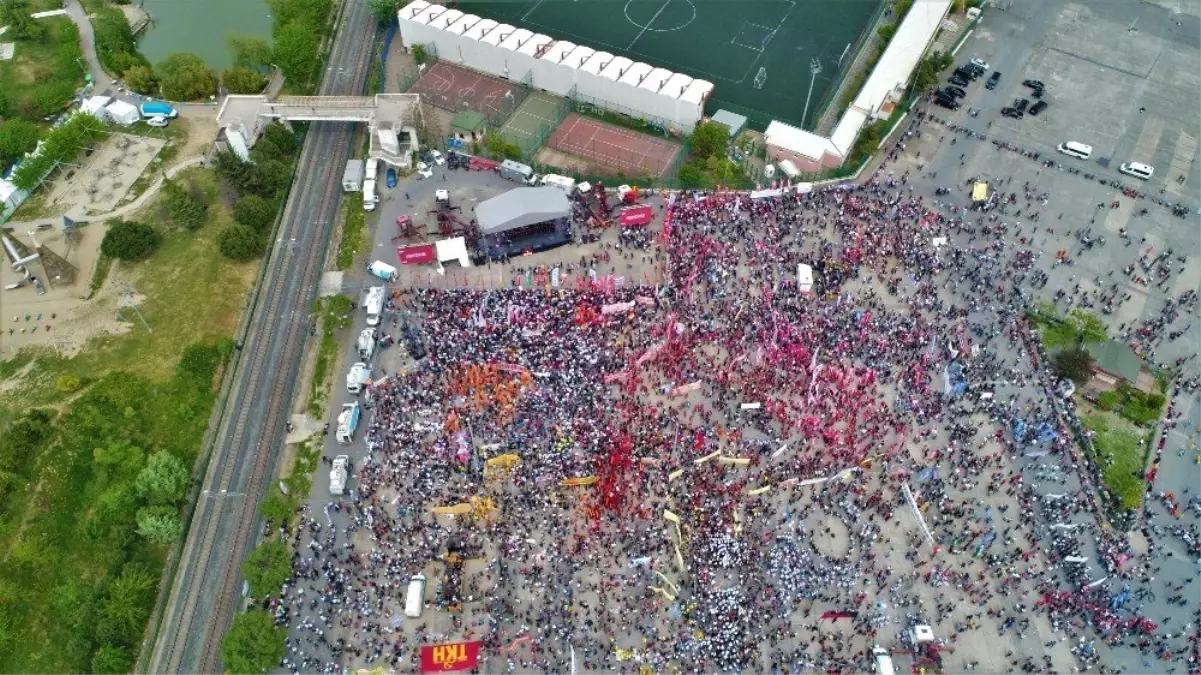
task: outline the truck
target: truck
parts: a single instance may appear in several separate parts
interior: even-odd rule
[[[368,212],[374,211],[378,202],[376,188],[376,181],[373,179],[366,179],[363,183],[363,209]]]
[[[576,185],[576,181],[570,177],[553,174],[547,174],[540,177],[539,182],[540,185],[548,185],[557,187],[561,189],[570,196],[573,192]]]
[[[366,313],[366,319],[367,325],[373,327],[379,325],[385,302],[385,288],[381,286],[370,287],[366,292],[363,303],[362,303]]]
[[[360,362],[356,362],[351,368],[347,375],[347,391],[352,394],[357,395],[363,391],[366,386],[370,383],[371,370],[366,363]]]
[[[336,439],[338,443],[346,445],[354,442],[354,435],[357,429],[361,413],[360,407],[358,402],[343,404],[341,411],[337,417]]]
[[[377,329],[368,327],[362,330],[359,335],[356,342],[356,349],[359,361],[369,362],[374,353],[378,333]]]
[[[537,177],[532,168],[524,164],[510,160],[504,160],[497,169],[502,178],[527,185],[533,185],[537,179]]]
[[[348,477],[349,459],[348,455],[343,454],[335,457],[332,463],[332,468],[330,474],[330,492],[332,495],[339,496],[345,493]]]
[[[368,158],[365,163],[365,180],[378,180],[378,174],[379,158]]]
[[[789,179],[795,179],[800,176],[800,172],[796,165],[791,160],[785,159],[777,163],[780,172],[783,174]]]
[[[361,190],[364,176],[364,161],[352,159],[347,161],[344,171],[342,182],[343,190],[348,193],[357,192]]]

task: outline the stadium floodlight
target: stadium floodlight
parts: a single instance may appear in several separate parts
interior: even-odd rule
[[[810,65],[811,78],[801,123],[801,127],[804,128],[807,119],[807,115],[810,103],[813,88],[817,75],[822,72],[822,66],[819,58],[812,58]]]

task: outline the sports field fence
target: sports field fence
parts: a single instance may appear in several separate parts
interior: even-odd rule
[[[878,7],[857,38],[852,44],[842,55],[837,67],[838,71],[831,85],[813,109],[809,118],[813,123],[809,126],[816,128],[818,123],[828,110],[829,106],[833,103],[847,76],[852,74],[860,53],[868,39],[876,33],[880,19],[885,9],[892,4],[889,0],[880,0]]]
[[[551,109],[538,111],[542,114],[536,116],[523,114],[521,107],[514,111],[499,132],[504,140],[515,145],[521,149],[523,161],[528,163],[545,144],[551,135],[571,111],[569,98],[553,97],[557,99]],[[536,120],[536,126],[532,129],[528,127],[529,119]],[[519,115],[527,119],[522,121],[521,128],[517,128]],[[550,97],[540,99],[549,101]]]
[[[424,63],[419,65],[412,59],[406,61],[406,65],[398,69],[397,80],[399,91],[408,93],[425,71],[438,61],[436,43],[430,43],[422,46],[424,53]]]
[[[574,89],[569,98],[573,111],[612,124],[644,133],[656,134],[666,137],[678,136],[684,132],[677,129],[673,130],[669,122],[663,119],[649,118],[642,113],[614,102],[599,99],[578,93]]]

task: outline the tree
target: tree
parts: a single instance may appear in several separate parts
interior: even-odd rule
[[[101,244],[101,252],[106,256],[125,261],[134,261],[142,259],[150,255],[156,248],[160,240],[158,233],[150,226],[134,221],[114,220],[109,222],[107,230]]]
[[[243,183],[240,192],[254,194],[266,198],[274,198],[288,185],[291,173],[290,165],[278,160],[266,160],[250,163],[243,177]]]
[[[368,5],[372,13],[381,24],[389,23],[397,17],[397,0],[368,0]]]
[[[148,571],[137,566],[127,565],[119,576],[110,583],[107,595],[101,605],[101,611],[105,619],[114,625],[119,635],[136,639],[144,630],[154,598],[158,578]]]
[[[243,225],[231,225],[224,228],[218,235],[218,243],[219,251],[225,256],[236,261],[243,262],[251,260],[261,255],[265,249],[264,241],[257,232]]]
[[[128,85],[130,89],[138,93],[146,95],[152,95],[158,91],[159,84],[152,69],[148,66],[144,65],[133,65],[126,69],[123,76],[124,82]]]
[[[1079,345],[1100,343],[1107,339],[1107,330],[1103,321],[1096,314],[1080,309],[1076,309],[1069,313],[1068,320],[1072,325],[1077,335],[1077,341]]]
[[[309,83],[322,62],[318,47],[318,37],[315,32],[301,23],[293,22],[276,31],[273,53],[273,61],[281,70],[287,79],[297,84]]]
[[[226,634],[222,647],[222,662],[225,670],[234,673],[264,673],[278,666],[284,657],[286,633],[283,629],[276,627],[272,616],[263,610],[256,609],[235,617],[233,624]]]
[[[176,226],[191,230],[197,229],[204,224],[207,206],[176,182],[171,180],[166,180],[163,185],[162,192],[162,204],[169,222]]]
[[[247,195],[240,198],[235,202],[233,211],[235,221],[250,228],[260,234],[265,234],[271,227],[275,219],[277,209],[273,203],[256,195]]]
[[[1085,350],[1078,347],[1064,349],[1053,356],[1053,364],[1055,372],[1062,378],[1068,379],[1079,385],[1084,385],[1090,380],[1093,374],[1093,357]]]
[[[78,391],[81,386],[80,378],[74,375],[64,374],[56,378],[55,385],[57,392],[65,394],[70,394]]]
[[[227,44],[232,52],[234,65],[257,70],[271,64],[271,47],[267,40],[253,36],[235,35],[227,38]]]
[[[7,164],[19,159],[26,153],[34,151],[41,136],[40,129],[36,123],[23,119],[10,119],[0,125],[0,165]]]
[[[423,44],[416,44],[411,47],[411,54],[414,61],[417,65],[423,65],[428,61],[429,57],[427,47]]]
[[[294,510],[291,504],[286,499],[279,495],[273,492],[260,503],[259,509],[260,515],[268,522],[281,525],[287,523],[292,517]]]
[[[161,544],[169,544],[179,536],[181,529],[181,523],[177,508],[166,506],[155,506],[141,509],[137,515],[138,533],[150,541]]]
[[[7,25],[6,37],[20,41],[29,41],[34,42],[42,40],[46,32],[45,26],[31,17],[32,10],[28,0],[8,0],[0,5],[0,25]]]
[[[98,478],[105,483],[112,483],[126,480],[130,477],[137,475],[145,463],[145,451],[124,439],[116,439],[104,446],[95,448],[93,452],[94,469]]]
[[[692,135],[692,155],[706,160],[711,157],[724,157],[726,153],[726,147],[729,140],[729,129],[725,125],[711,121],[702,123],[696,127]]]
[[[108,644],[100,647],[93,656],[91,663],[91,672],[101,675],[122,675],[132,671],[134,663],[133,658],[128,649],[124,647]]]
[[[243,575],[250,587],[250,596],[257,598],[266,598],[279,592],[282,586],[292,574],[290,551],[284,543],[277,540],[272,540],[264,543],[252,551],[242,566]]]
[[[137,475],[136,483],[138,491],[151,505],[175,505],[183,500],[190,482],[189,470],[179,458],[166,451],[159,451],[150,456],[145,466]]]
[[[265,87],[267,80],[255,70],[244,66],[234,66],[223,71],[221,78],[222,83],[225,89],[234,94],[257,94]]]
[[[217,78],[215,73],[199,56],[189,53],[171,53],[156,66],[155,71],[165,97],[177,101],[188,101],[206,98],[217,94]]]
[[[257,147],[265,142],[271,145],[277,150],[280,157],[291,157],[297,149],[297,140],[295,134],[281,122],[273,121],[264,128],[262,136],[256,146]]]

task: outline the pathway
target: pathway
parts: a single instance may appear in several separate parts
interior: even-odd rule
[[[8,222],[6,226],[18,231],[33,230],[42,225],[60,225],[63,217],[68,217],[77,223],[98,222],[121,217],[137,211],[152,197],[161,189],[165,180],[173,178],[186,169],[203,164],[206,156],[195,156],[182,161],[163,172],[147,189],[134,200],[107,213],[90,215],[69,212],[51,217],[34,220]]]
[[[64,9],[73,22],[78,26],[80,34],[81,49],[88,64],[89,71],[94,85],[94,91],[103,92],[107,90],[115,90],[119,89],[119,84],[104,71],[98,59],[95,44],[95,38],[91,21],[78,0],[64,0]]]

